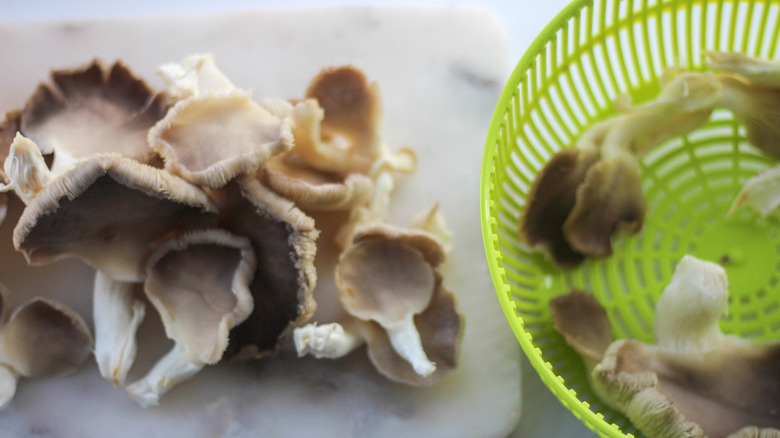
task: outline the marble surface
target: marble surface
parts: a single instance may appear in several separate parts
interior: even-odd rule
[[[255,97],[300,97],[311,78],[323,67],[351,63],[364,70],[381,88],[385,107],[384,132],[389,147],[411,146],[418,152],[419,168],[415,174],[398,180],[390,222],[404,225],[414,213],[438,201],[455,235],[455,248],[445,272],[445,280],[455,292],[467,319],[460,368],[432,388],[412,389],[380,379],[360,351],[340,361],[299,360],[288,350],[277,358],[244,365],[229,364],[211,367],[166,395],[160,408],[143,410],[121,391],[101,380],[93,363],[68,378],[23,381],[11,406],[0,415],[2,436],[125,437],[361,436],[499,437],[514,433],[520,411],[520,350],[499,308],[484,260],[478,213],[479,169],[486,130],[509,67],[505,35],[495,15],[474,7],[357,7],[349,8],[250,11],[199,15],[30,22],[0,21],[0,57],[14,66],[0,72],[0,109],[17,108],[50,68],[75,66],[97,57],[110,61],[120,58],[157,87],[162,83],[153,73],[159,63],[180,59],[193,52],[214,52],[222,69],[238,86],[252,89]],[[0,276],[22,301],[26,295],[57,296],[88,316],[90,312],[91,271],[72,259],[48,268],[26,268],[22,259],[3,249]],[[143,346],[129,380],[139,376],[169,347],[163,343]],[[321,273],[316,297],[324,304],[314,319],[332,317],[333,288],[328,273]],[[151,317],[143,324],[141,336],[155,336],[161,332],[160,322]],[[7,221],[0,229],[0,243],[8,244],[11,225]]]

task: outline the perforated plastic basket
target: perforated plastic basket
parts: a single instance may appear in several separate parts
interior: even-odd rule
[[[771,1],[597,1],[579,0],[569,5],[546,27],[519,62],[501,96],[489,130],[482,166],[481,195],[482,228],[488,263],[500,303],[525,353],[541,378],[566,407],[599,435],[611,437],[639,436],[629,421],[600,402],[590,388],[582,362],[552,327],[548,303],[551,298],[577,287],[591,292],[608,311],[616,337],[652,342],[653,307],[683,254],[723,263],[729,277],[730,291],[729,316],[720,324],[725,332],[758,339],[780,339],[780,240],[775,223],[763,221],[746,211],[727,220],[724,216],[745,181],[773,162],[748,144],[742,127],[727,111],[716,111],[708,124],[688,135],[668,141],[641,158],[643,186],[649,209],[642,232],[616,239],[613,256],[589,261],[568,273],[555,268],[544,256],[529,249],[519,238],[518,224],[530,185],[546,161],[559,149],[570,147],[582,131],[594,122],[613,115],[612,102],[618,94],[629,93],[637,104],[656,97],[659,91],[659,78],[669,66],[702,71],[705,50],[734,51],[770,59],[779,59],[780,3]]]

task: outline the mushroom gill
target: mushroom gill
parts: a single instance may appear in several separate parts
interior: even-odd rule
[[[52,171],[56,174],[60,173],[75,160],[97,153],[114,153],[143,162],[149,162],[154,155],[147,142],[147,131],[164,116],[170,104],[170,98],[163,94],[155,93],[143,80],[138,78],[119,60],[107,68],[96,60],[86,66],[71,70],[55,70],[51,72],[51,83],[40,83],[27,102],[21,115],[20,131],[39,145],[43,153],[54,153]]]
[[[205,228],[217,221],[216,208],[204,191],[166,172],[114,154],[93,156],[82,160],[75,166],[53,180],[35,195],[21,216],[14,231],[14,246],[23,253],[30,264],[44,264],[68,255],[76,256],[118,281],[142,281],[145,276],[144,265],[153,248],[165,237],[195,228]]]
[[[233,328],[225,355],[226,359],[246,360],[275,354],[294,328],[307,322],[317,307],[312,294],[316,283],[317,275],[314,266],[314,258],[317,250],[316,241],[319,234],[312,219],[307,216],[290,201],[277,195],[254,178],[248,176],[239,178],[214,193],[221,214],[220,226],[232,233],[246,237],[251,241],[258,263],[254,278],[249,287],[254,301],[254,309],[244,322]]]

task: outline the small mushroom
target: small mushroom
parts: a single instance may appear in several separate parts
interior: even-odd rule
[[[20,131],[35,142],[45,154],[54,153],[52,171],[56,174],[62,173],[74,160],[98,153],[116,153],[143,162],[149,162],[154,155],[147,142],[147,131],[164,116],[170,104],[170,98],[163,94],[157,94],[142,80],[138,78],[120,61],[107,68],[96,60],[86,66],[72,70],[56,70],[51,72],[51,83],[41,83],[26,102],[21,118]]]
[[[189,377],[205,365],[217,363],[222,357],[228,344],[228,336],[231,329],[245,320],[252,312],[253,302],[249,286],[253,278],[256,264],[255,255],[249,240],[218,229],[192,231],[180,237],[163,243],[150,257],[147,263],[147,275],[144,287],[147,296],[160,314],[167,336],[175,341],[176,345],[145,377],[127,387],[127,391],[143,406],[157,405],[160,397],[175,384]]]
[[[11,146],[18,134],[21,120],[21,110],[12,110],[12,111],[5,112],[0,120],[0,162],[5,162],[7,156],[9,155]],[[0,182],[3,182],[8,179],[4,173],[0,173]]]
[[[25,204],[29,204],[35,196],[39,192],[54,179],[54,175],[49,169],[39,148],[34,142],[18,133],[11,144],[4,163],[4,175],[9,182],[0,186],[0,191],[8,191],[13,190],[16,194]]]
[[[217,221],[215,205],[202,190],[162,170],[114,154],[90,156],[50,182],[34,196],[22,214],[14,231],[14,244],[17,250],[22,251],[30,264],[44,264],[68,255],[76,256],[117,281],[142,281],[145,276],[144,265],[153,248],[165,237],[191,229],[207,227]]]
[[[101,376],[118,387],[122,386],[135,359],[137,351],[136,333],[145,316],[145,304],[137,295],[136,288],[139,284],[114,280],[98,270],[95,276],[93,291],[93,314],[95,338],[95,349],[94,353]]]
[[[180,87],[193,88],[192,96],[177,102],[168,112],[148,133],[148,143],[162,158],[168,171],[181,176],[195,185],[218,189],[237,176],[254,174],[273,156],[288,150],[293,147],[292,122],[291,118],[279,118],[252,100],[249,93],[236,88],[230,89],[231,84],[217,81],[219,85],[210,88],[209,75],[193,73],[183,76],[186,83]],[[208,66],[217,71],[213,63],[203,62],[194,66]],[[193,74],[197,79],[194,85],[190,84]]]
[[[180,63],[167,63],[160,66],[158,72],[168,86],[168,93],[178,99],[183,99],[208,95],[222,95],[232,93],[236,87],[219,69],[216,65],[215,58],[212,54],[195,54],[187,57]]]
[[[431,375],[436,369],[436,365],[430,361],[422,347],[419,333],[414,323],[414,316],[427,308],[435,291],[436,279],[435,269],[444,259],[443,249],[434,237],[422,231],[402,230],[386,225],[367,229],[356,235],[353,244],[342,253],[336,268],[335,277],[341,303],[349,314],[365,321],[375,321],[387,331],[392,345],[396,352],[413,367],[415,372],[424,377]]]
[[[31,378],[66,374],[78,368],[90,354],[93,341],[91,333],[83,319],[67,306],[47,299],[36,298],[16,309],[0,329],[0,408],[6,407],[16,392],[17,380],[21,377]],[[7,311],[7,296],[3,296],[3,312]]]
[[[316,241],[319,234],[312,219],[306,215],[291,202],[277,195],[254,178],[248,176],[239,178],[214,193],[221,215],[220,226],[232,233],[247,237],[252,243],[258,263],[254,278],[249,287],[254,301],[254,309],[247,319],[230,332],[230,341],[224,356],[227,359],[244,360],[276,354],[281,344],[291,335],[294,328],[306,323],[317,308],[312,293],[316,284],[317,275],[314,265],[314,258],[317,250]]]
[[[589,329],[597,336],[584,336],[575,329],[587,323],[556,324],[572,347],[589,359],[588,363],[592,366],[591,379],[594,389],[606,403],[620,410],[648,437],[722,437],[775,436],[780,432],[780,376],[776,363],[780,355],[780,343],[753,341],[722,333],[717,323],[726,310],[728,294],[726,272],[718,265],[686,255],[680,262],[657,303],[654,323],[655,345],[625,339],[612,342],[604,351],[604,329]],[[606,313],[591,311],[598,303],[579,307],[571,306],[563,314],[573,321],[580,319],[592,323],[597,327],[607,327]],[[560,301],[552,301],[554,315]]]

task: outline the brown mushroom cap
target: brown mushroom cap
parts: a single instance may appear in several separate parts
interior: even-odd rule
[[[294,328],[307,322],[317,307],[312,294],[317,279],[314,261],[318,232],[312,219],[299,210],[293,203],[275,194],[252,177],[244,177],[232,182],[215,193],[222,218],[220,224],[223,228],[235,234],[248,237],[253,246],[258,264],[250,289],[254,302],[254,308],[250,316],[231,331],[225,358],[246,359],[275,354],[281,344]]]
[[[251,100],[248,93],[237,90],[227,95],[210,95],[188,98],[177,103],[160,122],[149,131],[148,140],[150,145],[164,160],[166,169],[197,185],[219,189],[236,176],[253,174],[264,165],[270,158],[291,148],[293,143],[291,119],[277,117]]]
[[[584,255],[573,249],[564,236],[563,226],[575,205],[578,187],[584,182],[589,169],[599,160],[599,152],[594,149],[567,148],[557,152],[543,168],[532,184],[521,219],[520,232],[526,243],[534,247],[540,247],[547,251],[557,265],[566,268],[574,267],[584,261]]]
[[[422,312],[414,317],[414,323],[420,334],[423,348],[430,360],[436,364],[436,371],[425,377],[415,372],[412,366],[398,355],[392,346],[386,331],[376,323],[368,321],[356,321],[357,327],[366,340],[369,357],[376,369],[391,380],[415,386],[426,386],[434,383],[456,368],[460,343],[463,334],[464,324],[453,293],[442,284],[441,276],[437,274],[435,291],[427,308]]]
[[[8,322],[0,331],[0,363],[7,365],[20,375],[27,377],[46,376],[60,374],[72,371],[79,367],[90,354],[93,342],[92,336],[84,320],[68,307],[46,299],[37,298],[15,310]]]
[[[576,252],[590,256],[606,256],[612,254],[612,241],[614,233],[626,230],[632,232],[642,229],[646,208],[638,162],[633,156],[625,153],[593,164],[582,183],[577,190],[575,203],[563,225],[563,234],[566,240]]]
[[[55,179],[35,196],[23,213],[14,231],[14,246],[25,254],[30,264],[44,264],[67,255],[75,255],[115,279],[125,281],[141,281],[145,275],[144,265],[153,248],[164,236],[194,228],[202,228],[214,224],[217,219],[215,206],[203,191],[166,172],[117,155],[100,155],[83,160],[78,165]]]
[[[574,290],[568,294],[559,296],[551,300],[549,304],[555,329],[565,337],[567,343],[585,358],[597,362],[602,359],[608,347],[613,341],[611,326],[606,312],[594,297],[581,291]]]
[[[292,201],[299,207],[308,211],[346,210],[369,201],[373,190],[373,182],[368,176],[357,173],[350,174],[345,177],[337,174],[322,172],[308,167],[303,163],[296,163],[293,155],[281,155],[270,160],[260,174],[263,182],[275,192]]]
[[[96,60],[86,66],[72,70],[56,70],[51,73],[51,84],[41,83],[28,100],[22,113],[20,129],[24,135],[36,142],[44,153],[55,152],[55,167],[59,155],[80,158],[96,153],[116,153],[145,163],[154,155],[147,142],[147,131],[164,116],[170,103],[169,98],[162,94],[155,94],[145,82],[137,77],[121,62],[116,62],[108,69]]]
[[[773,87],[751,82],[743,78],[729,75],[719,75],[718,79],[723,86],[722,98],[720,103],[726,108],[733,112],[736,117],[744,126],[747,139],[751,144],[770,156],[776,159],[780,158],[780,129],[777,124],[780,119],[780,109],[776,103],[780,97],[780,83]]]
[[[376,84],[369,82],[363,72],[351,65],[322,70],[312,81],[306,92],[306,98],[315,99],[324,112],[320,130],[321,138],[301,136],[302,143],[295,146],[304,157],[311,162],[325,155],[316,148],[343,148],[347,156],[327,161],[330,166],[338,166],[327,170],[349,173],[357,172],[366,174],[381,152],[380,131],[380,123],[382,115],[382,105],[381,94]],[[320,139],[324,144],[317,144]]]
[[[220,360],[227,345],[229,330],[244,320],[252,311],[252,297],[248,288],[255,271],[255,256],[249,240],[218,229],[194,231],[164,243],[151,255],[147,264],[147,276],[144,287],[145,292],[161,316],[167,335],[183,347],[188,357],[203,363],[212,364]]]

